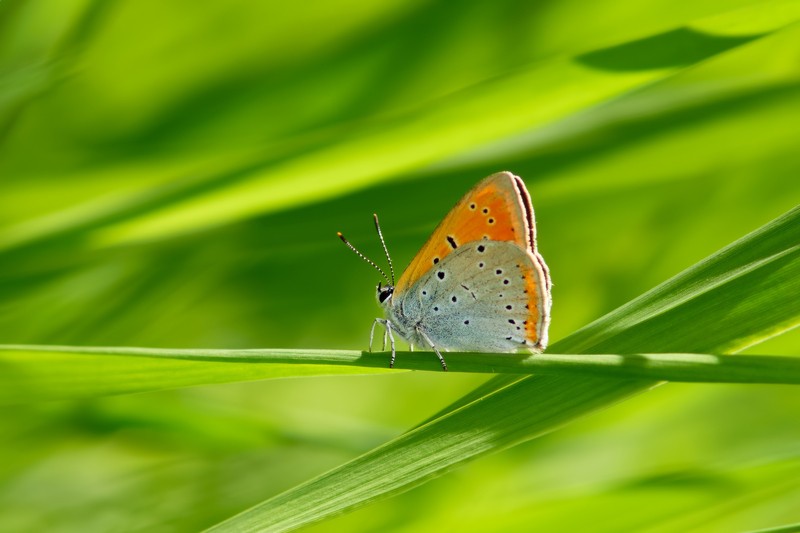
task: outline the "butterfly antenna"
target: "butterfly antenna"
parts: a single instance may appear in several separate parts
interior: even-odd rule
[[[391,278],[391,283],[393,287],[395,284],[395,278],[392,261],[385,243],[379,223],[377,214],[373,214],[374,218],[375,225],[386,257],[390,268]]]
[[[349,248],[366,262],[378,270],[385,280],[389,283],[389,278],[382,269],[358,250],[343,236],[341,232],[337,232],[337,235]]]

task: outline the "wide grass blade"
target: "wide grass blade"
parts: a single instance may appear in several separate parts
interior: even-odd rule
[[[317,478],[281,494],[214,527],[220,531],[285,531],[349,510],[379,498],[408,489],[472,459],[538,437],[588,413],[646,390],[657,382],[645,380],[615,380],[584,376],[530,376],[509,384],[506,377],[494,391],[444,412],[441,416],[360,457]],[[588,353],[617,348],[624,351],[694,350],[704,346],[733,351],[796,325],[800,319],[800,303],[795,295],[800,294],[800,211],[798,207],[598,321],[555,344],[553,350],[574,350]]]

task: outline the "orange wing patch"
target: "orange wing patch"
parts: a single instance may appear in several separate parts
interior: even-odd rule
[[[526,309],[529,314],[525,324],[526,341],[529,346],[535,350],[544,350],[548,342],[548,329],[551,303],[549,289],[549,281],[546,271],[535,267],[539,265],[538,259],[534,256],[532,268],[522,268],[522,274],[527,300]]]
[[[462,198],[443,220],[403,273],[397,283],[395,291],[402,292],[412,285],[431,268],[459,246],[476,240],[485,239],[497,241],[510,241],[538,256],[535,251],[535,224],[532,209],[527,191],[519,178],[508,172],[501,172],[492,175],[481,181]]]

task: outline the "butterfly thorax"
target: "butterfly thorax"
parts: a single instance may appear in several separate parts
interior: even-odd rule
[[[416,330],[419,326],[419,316],[409,316],[403,308],[402,301],[397,301],[394,297],[394,286],[390,285],[383,286],[378,284],[376,296],[381,307],[383,308],[386,319],[391,323],[392,330],[405,340],[417,346],[424,346],[418,337]]]

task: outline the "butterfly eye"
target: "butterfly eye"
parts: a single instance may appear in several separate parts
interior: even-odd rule
[[[381,304],[389,298],[392,294],[394,289],[390,285],[382,288],[379,287],[378,292],[378,299]]]

